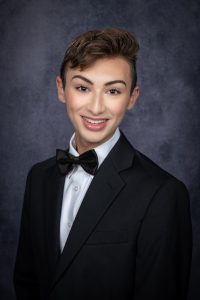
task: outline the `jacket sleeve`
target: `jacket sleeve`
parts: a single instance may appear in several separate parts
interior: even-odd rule
[[[29,209],[30,204],[31,186],[31,170],[27,178],[27,179],[22,212],[21,221],[20,232],[17,253],[14,272],[14,283],[16,295],[17,299],[24,300],[39,299],[39,288],[36,274],[34,266],[34,258],[32,252],[32,245],[31,240],[30,225],[29,223],[30,219],[29,215],[30,207]]]
[[[142,223],[140,232],[138,238],[138,243],[136,263],[135,286],[135,291],[134,300],[144,300],[148,299],[161,300],[182,300],[187,298],[187,293],[189,278],[191,260],[192,242],[192,234],[190,213],[188,192],[183,183],[175,179],[170,179],[157,191],[149,205]]]

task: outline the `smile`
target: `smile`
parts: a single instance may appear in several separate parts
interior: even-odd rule
[[[107,122],[106,121],[106,119],[100,119],[96,120],[94,119],[90,119],[86,117],[84,117],[82,116],[83,119],[88,122],[92,124],[99,124]]]
[[[83,116],[82,115],[82,120],[84,125],[87,130],[92,131],[97,131],[95,132],[103,130],[106,126],[108,119],[93,119]]]

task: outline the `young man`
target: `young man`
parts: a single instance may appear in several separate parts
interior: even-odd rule
[[[125,30],[115,29],[107,29],[102,31],[90,31],[76,38],[67,50],[62,64],[60,76],[56,79],[59,100],[65,104],[75,132],[70,140],[68,151],[57,150],[57,156],[34,166],[28,176],[22,216],[20,236],[14,277],[17,299],[43,299],[68,300],[85,299],[91,300],[124,299],[144,300],[148,299],[161,300],[186,299],[191,257],[191,225],[188,196],[185,185],[163,170],[130,145],[123,133],[119,131],[119,126],[127,110],[133,107],[139,94],[136,71],[136,56],[139,46],[134,36]]]

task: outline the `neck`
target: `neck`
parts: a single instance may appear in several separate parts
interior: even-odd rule
[[[75,145],[74,145],[77,152],[81,155],[81,154],[93,149],[99,145],[97,144],[98,145],[90,144],[86,144],[88,143],[82,144],[78,143],[77,140],[76,135],[75,138]]]

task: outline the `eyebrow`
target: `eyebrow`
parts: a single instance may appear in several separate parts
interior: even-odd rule
[[[92,85],[95,84],[87,78],[81,75],[74,75],[72,78],[72,80],[76,78],[78,78]],[[121,83],[125,85],[126,87],[126,82],[122,80],[114,80],[112,81],[107,82],[106,81],[105,86],[111,85],[117,83]]]

